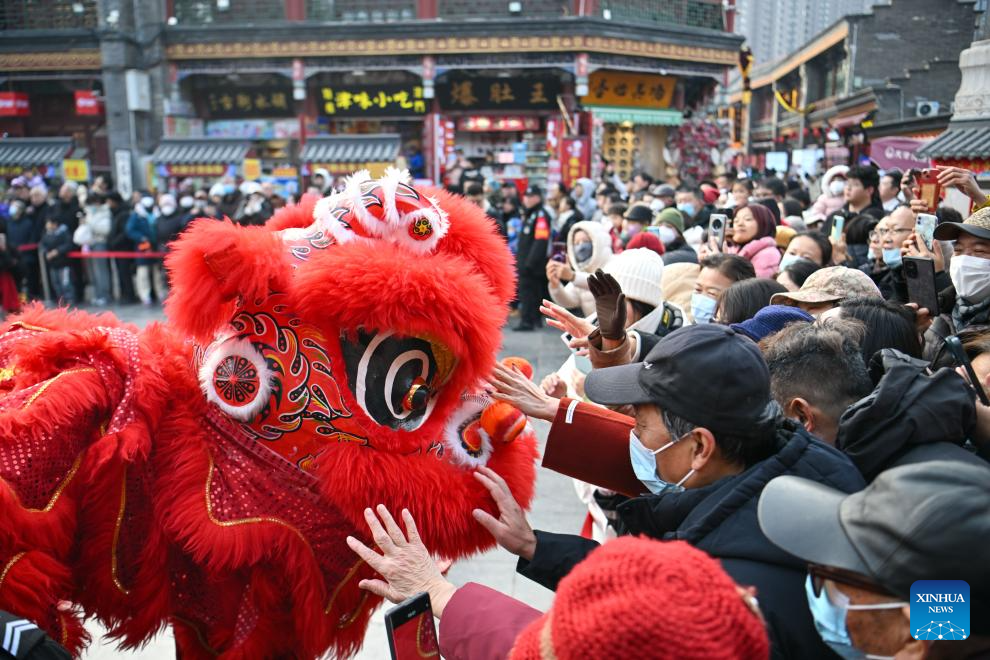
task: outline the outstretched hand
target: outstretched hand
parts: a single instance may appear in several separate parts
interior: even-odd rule
[[[621,340],[625,338],[626,312],[625,297],[619,284],[615,278],[600,269],[588,277],[588,286],[595,299],[598,323],[601,335],[604,339]]]
[[[526,519],[525,514],[512,494],[507,484],[499,474],[487,467],[479,467],[473,476],[489,491],[500,511],[497,519],[482,509],[475,509],[472,513],[475,520],[489,531],[499,545],[511,553],[527,560],[532,560],[535,552],[537,540],[533,531]]]
[[[575,338],[584,338],[591,334],[595,327],[592,323],[582,318],[576,316],[564,308],[548,300],[543,299],[540,311],[548,319],[547,324]]]
[[[359,587],[395,603],[399,603],[421,592],[429,593],[434,614],[438,619],[456,588],[442,576],[443,568],[434,561],[421,539],[414,520],[408,510],[403,509],[402,517],[406,530],[404,534],[386,507],[380,504],[377,508],[377,514],[369,508],[365,509],[364,516],[374,541],[383,554],[379,554],[354,537],[348,536],[345,541],[352,550],[384,579],[366,579],[360,581]]]
[[[528,416],[552,422],[559,406],[559,400],[549,395],[539,386],[514,367],[510,369],[496,362],[492,375],[488,381],[491,388],[491,396],[497,400],[506,402]]]

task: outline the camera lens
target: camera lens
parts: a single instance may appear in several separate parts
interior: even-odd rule
[[[912,262],[908,262],[904,264],[905,268],[905,272],[908,277],[917,277],[917,265]]]

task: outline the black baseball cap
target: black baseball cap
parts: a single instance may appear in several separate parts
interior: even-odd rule
[[[643,362],[594,370],[586,377],[585,392],[592,401],[606,405],[655,404],[664,410],[709,430],[743,437],[764,433],[769,422],[776,418],[778,410],[772,402],[768,367],[757,345],[750,339],[727,326],[716,324],[700,324],[683,327],[662,338],[649,353]]]
[[[630,221],[648,224],[652,223],[654,216],[652,209],[648,206],[644,204],[634,204],[628,208],[624,216],[624,218]]]
[[[964,580],[971,586],[974,604],[972,619],[975,633],[981,617],[985,631],[990,625],[990,562],[985,561],[990,538],[990,466],[982,465],[975,461],[928,461],[885,470],[864,490],[849,495],[807,479],[790,476],[775,477],[764,489],[758,504],[758,520],[763,533],[781,549],[809,563],[848,571],[869,578],[895,596],[908,598],[914,581],[943,579]],[[976,610],[982,610],[987,616],[978,617]]]
[[[525,191],[524,195],[530,195],[543,197],[543,193],[542,189],[538,186],[534,185],[530,185]]]

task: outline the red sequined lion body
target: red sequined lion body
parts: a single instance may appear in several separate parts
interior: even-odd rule
[[[31,619],[75,654],[88,642],[80,616],[98,617],[126,647],[137,647],[170,624],[183,659],[220,656],[236,658],[347,656],[360,647],[371,611],[380,601],[356,586],[373,572],[345,546],[347,534],[369,541],[361,512],[375,503],[412,511],[427,545],[436,555],[455,559],[492,546],[492,539],[469,515],[476,506],[495,512],[494,503],[470,472],[479,464],[499,471],[522,504],[531,501],[535,476],[535,434],[514,409],[490,426],[479,419],[490,403],[478,387],[494,363],[514,285],[510,253],[483,213],[461,197],[413,188],[404,175],[392,170],[380,181],[356,174],[341,194],[283,209],[264,227],[238,227],[227,221],[197,220],[172,247],[166,262],[173,288],[165,304],[169,321],[139,330],[112,317],[34,307],[4,324],[0,345],[0,608]]]

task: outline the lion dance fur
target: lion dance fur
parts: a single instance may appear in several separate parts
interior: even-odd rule
[[[361,512],[378,503],[413,513],[425,543],[437,556],[454,559],[492,547],[492,538],[469,515],[474,507],[497,513],[493,500],[470,472],[483,464],[502,474],[519,502],[528,505],[534,493],[536,436],[519,412],[501,406],[495,416],[481,386],[494,364],[514,287],[511,255],[483,213],[461,197],[411,187],[406,174],[390,170],[382,180],[355,174],[343,192],[283,209],[263,227],[239,227],[228,221],[198,219],[172,246],[166,261],[172,287],[166,302],[167,321],[139,329],[111,316],[34,306],[3,324],[0,345],[0,608],[32,620],[77,656],[88,642],[82,620],[99,619],[124,648],[136,648],[170,625],[182,658],[348,657],[360,647],[370,614],[381,600],[357,587],[374,572],[345,546],[348,534],[370,543]]]

